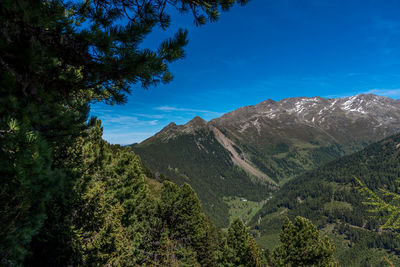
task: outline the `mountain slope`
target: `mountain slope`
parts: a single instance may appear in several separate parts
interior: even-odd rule
[[[357,189],[358,185],[354,177],[361,179],[368,187],[377,192],[380,187],[399,193],[398,182],[400,171],[400,135],[396,135],[371,145],[361,151],[329,163],[313,171],[308,172],[297,177],[281,187],[256,215],[251,223],[259,236],[258,241],[263,247],[272,247],[278,235],[283,216],[295,217],[302,216],[310,219],[330,235],[331,239],[336,241],[337,257],[341,262],[342,266],[377,266],[383,262],[383,256],[389,252],[400,255],[399,247],[400,243],[393,233],[379,230],[379,226],[382,222],[378,218],[372,217],[363,203],[364,198]],[[396,263],[400,264],[397,257]]]
[[[245,154],[249,154],[251,161],[260,169],[278,182],[285,181],[305,170],[309,170],[313,168],[347,153],[351,153],[363,148],[367,144],[381,139],[397,132],[400,127],[400,102],[389,98],[372,95],[360,95],[351,97],[332,99],[326,99],[318,97],[308,98],[289,98],[276,102],[268,100],[254,106],[244,107],[226,114],[221,117],[211,121],[210,124],[218,128],[236,143],[241,144]]]
[[[217,223],[221,226],[225,226],[229,224],[228,211],[228,205],[222,201],[222,196],[243,196],[251,200],[257,201],[265,198],[267,192],[271,191],[268,184],[252,181],[253,178],[245,171],[234,164],[231,159],[231,155],[217,140],[212,130],[205,128],[195,129],[194,134],[181,134],[164,142],[157,138],[154,142],[150,142],[133,147],[135,153],[139,154],[145,164],[155,171],[164,174],[175,182],[179,184],[186,182],[190,184],[196,191],[200,198],[204,209],[209,216]],[[173,129],[169,129],[171,132],[176,130],[175,125]]]
[[[227,225],[228,207],[221,199],[226,196],[241,197],[256,201],[266,199],[268,194],[295,176],[339,157],[359,150],[371,143],[398,132],[400,128],[400,102],[389,98],[372,95],[360,95],[346,98],[328,99],[317,97],[310,98],[302,97],[285,99],[277,102],[270,100],[262,102],[257,105],[239,108],[207,123],[197,116],[185,125],[170,124],[154,136],[131,147],[152,170],[162,172],[178,183],[185,181],[191,184],[198,193],[206,211],[219,225]]]

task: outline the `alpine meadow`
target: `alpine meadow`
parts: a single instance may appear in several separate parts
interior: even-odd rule
[[[399,77],[400,4],[396,1],[352,1],[176,0],[1,0],[0,8],[0,266],[202,266],[206,267],[355,266],[400,266],[400,90]]]

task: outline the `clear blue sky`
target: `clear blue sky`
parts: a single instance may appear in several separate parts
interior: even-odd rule
[[[163,39],[169,36],[179,27],[187,28],[189,32],[189,43],[186,49],[186,58],[169,66],[175,77],[172,82],[145,90],[135,86],[127,104],[120,106],[110,106],[98,104],[92,106],[92,114],[101,119],[104,127],[104,138],[111,143],[128,144],[142,141],[160,130],[172,121],[178,124],[184,124],[196,115],[208,120],[245,105],[253,105],[269,98],[276,100],[297,96],[339,97],[368,92],[400,99],[400,1],[393,1],[283,0],[253,0],[245,7],[236,7],[227,13],[223,13],[219,21],[202,27],[195,27],[190,16],[174,16],[172,28],[167,32],[156,31],[144,42],[143,46],[154,47]]]

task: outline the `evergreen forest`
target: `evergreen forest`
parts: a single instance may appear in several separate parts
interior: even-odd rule
[[[373,191],[383,188],[399,194],[396,180],[399,176],[398,155],[399,135],[369,146],[366,150],[335,161],[299,176],[287,183],[246,222],[239,218],[229,218],[218,215],[227,213],[227,203],[220,203],[217,210],[212,209],[214,201],[221,201],[220,196],[208,195],[202,183],[212,183],[214,176],[190,187],[183,173],[167,169],[161,174],[152,171],[129,146],[113,145],[104,140],[101,120],[90,116],[90,106],[95,103],[104,103],[112,106],[126,103],[133,89],[148,89],[161,83],[171,82],[173,77],[168,64],[184,58],[188,32],[179,28],[174,35],[159,42],[157,49],[143,48],[142,43],[154,28],[167,29],[171,24],[171,10],[190,15],[197,26],[217,21],[221,14],[238,5],[246,5],[247,0],[29,0],[1,0],[0,6],[0,266],[247,266],[325,266],[381,264],[383,256],[395,264],[400,264],[398,257],[400,243],[394,230],[382,230],[379,226],[385,222],[381,217],[372,217],[366,211],[356,177]],[[231,167],[228,155],[216,145],[215,149],[226,165],[205,165],[206,159],[198,158],[199,166],[179,166],[181,171],[190,168],[199,173],[208,168],[237,177],[229,187],[217,189],[228,195],[246,194],[250,201],[261,201],[271,190],[271,185],[246,183],[251,177],[241,169]],[[188,157],[193,153],[183,149],[176,157]],[[195,190],[208,197],[199,200]],[[204,140],[211,138],[209,133],[203,133]],[[354,258],[352,253],[360,253],[360,257]]]

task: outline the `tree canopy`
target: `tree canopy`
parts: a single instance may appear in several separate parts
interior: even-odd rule
[[[288,218],[286,218],[279,237],[281,244],[276,248],[274,250],[272,254],[272,260],[273,266],[338,266],[337,261],[333,258],[334,246],[329,240],[327,236],[322,237],[317,229],[310,220],[298,216],[293,224]]]
[[[132,85],[139,83],[144,87],[171,80],[172,76],[168,69],[168,64],[184,56],[183,48],[187,43],[187,31],[180,28],[172,38],[160,41],[159,47],[155,51],[139,46],[154,27],[168,28],[171,22],[171,17],[167,12],[174,8],[181,13],[192,13],[196,24],[200,25],[217,20],[221,10],[229,10],[235,3],[246,4],[247,0],[142,0],[138,1],[124,0],[47,1],[7,0],[2,2],[0,9],[2,31],[0,44],[1,54],[0,61],[2,69],[14,78],[21,95],[39,98],[41,90],[45,90],[47,94],[56,90],[62,100],[83,99],[89,101],[106,101],[110,103],[120,103],[126,100],[125,93],[129,93]]]
[[[126,200],[130,176],[120,176],[118,181],[126,185],[112,190],[115,197],[103,192],[100,183],[108,184],[106,180],[93,183],[94,175],[107,171],[100,156],[95,154],[104,151],[104,145],[93,131],[100,131],[95,119],[89,119],[89,103],[101,101],[110,104],[124,103],[133,86],[138,85],[146,88],[157,83],[170,81],[172,76],[168,69],[168,64],[184,56],[183,48],[187,43],[187,32],[181,29],[169,39],[160,41],[159,47],[154,51],[141,46],[142,42],[155,27],[167,28],[171,21],[170,10],[175,9],[182,13],[191,13],[197,25],[216,20],[220,12],[228,9],[237,3],[244,4],[245,0],[158,0],[87,0],[83,1],[53,0],[5,0],[0,3],[0,174],[0,226],[1,230],[0,257],[2,264],[22,263],[27,256],[31,255],[31,259],[40,259],[44,266],[62,262],[63,258],[79,258],[79,248],[74,247],[74,239],[80,231],[87,232],[88,225],[75,221],[73,215],[85,209],[78,204],[89,197],[97,200],[88,203],[118,201],[118,203],[96,206],[96,210],[89,210],[102,218],[100,214],[121,214],[121,219],[108,221],[108,226],[91,225],[91,233],[98,232],[97,238],[108,228],[134,220],[129,214],[135,210],[136,200]],[[123,153],[105,153],[123,169],[130,156]],[[105,253],[101,244],[89,242],[87,248],[98,256]],[[116,168],[113,172],[122,174],[129,171]],[[116,242],[115,247],[124,248],[124,244]],[[44,247],[49,249],[48,254],[44,257]]]

